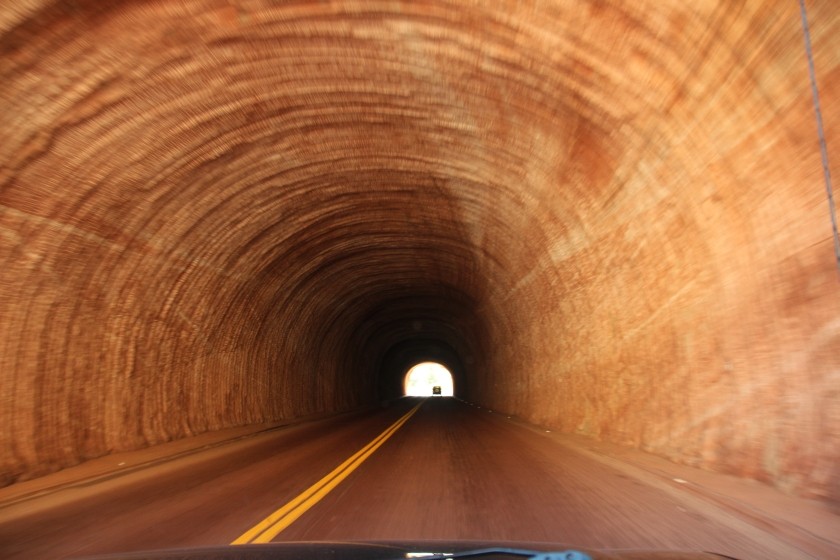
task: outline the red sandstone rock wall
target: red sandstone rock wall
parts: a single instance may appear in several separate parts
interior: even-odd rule
[[[92,457],[224,427],[349,408],[377,400],[378,368],[389,348],[408,340],[437,339],[456,351],[465,365],[468,397],[545,424],[635,446],[688,463],[757,478],[805,495],[840,499],[840,296],[796,2],[669,2],[425,3],[123,2],[50,3],[33,0],[0,7],[0,353],[0,482],[33,477]],[[840,10],[829,0],[809,3],[818,76],[835,178],[840,176]]]

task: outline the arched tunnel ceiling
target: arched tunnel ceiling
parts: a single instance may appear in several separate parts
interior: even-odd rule
[[[547,425],[646,449],[682,462],[758,478],[804,495],[837,498],[840,421],[835,411],[840,350],[838,290],[796,2],[317,2],[223,1],[47,2],[9,2],[0,9],[0,173],[3,267],[0,318],[3,482],[25,479],[100,455],[231,426],[364,406],[397,395],[399,377],[412,360],[439,358],[452,368],[463,396]],[[840,143],[840,18],[831,1],[809,6],[829,145]]]

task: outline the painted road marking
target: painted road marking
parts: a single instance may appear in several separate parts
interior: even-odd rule
[[[322,499],[355,470],[402,426],[414,415],[423,403],[421,402],[373,440],[327,475],[288,503],[271,514],[259,523],[232,542],[232,544],[267,543]]]

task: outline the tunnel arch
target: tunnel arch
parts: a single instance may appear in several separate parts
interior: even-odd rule
[[[642,448],[681,462],[761,479],[819,497],[837,496],[840,454],[838,418],[814,425],[811,403],[833,403],[840,337],[832,246],[823,204],[807,74],[795,3],[763,0],[737,7],[672,0],[515,3],[341,1],[291,4],[254,0],[232,6],[210,0],[105,2],[36,0],[0,10],[0,235],[0,392],[10,407],[0,407],[0,485],[35,476],[98,456],[228,427],[358,408],[401,395],[401,375],[413,361],[438,361],[451,370],[459,396],[560,429]],[[840,79],[840,19],[830,0],[815,0],[812,15],[818,79],[830,96]],[[827,102],[823,113],[829,147],[839,144],[840,104]]]

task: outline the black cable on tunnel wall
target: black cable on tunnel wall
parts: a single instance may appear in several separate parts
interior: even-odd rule
[[[816,79],[806,8],[803,0],[799,0],[805,46],[808,62],[812,93],[823,169],[825,185],[829,206],[829,210],[832,226],[834,246],[838,271],[840,275],[840,236],[838,232],[835,204],[833,194],[827,148],[823,126],[823,122]]]

